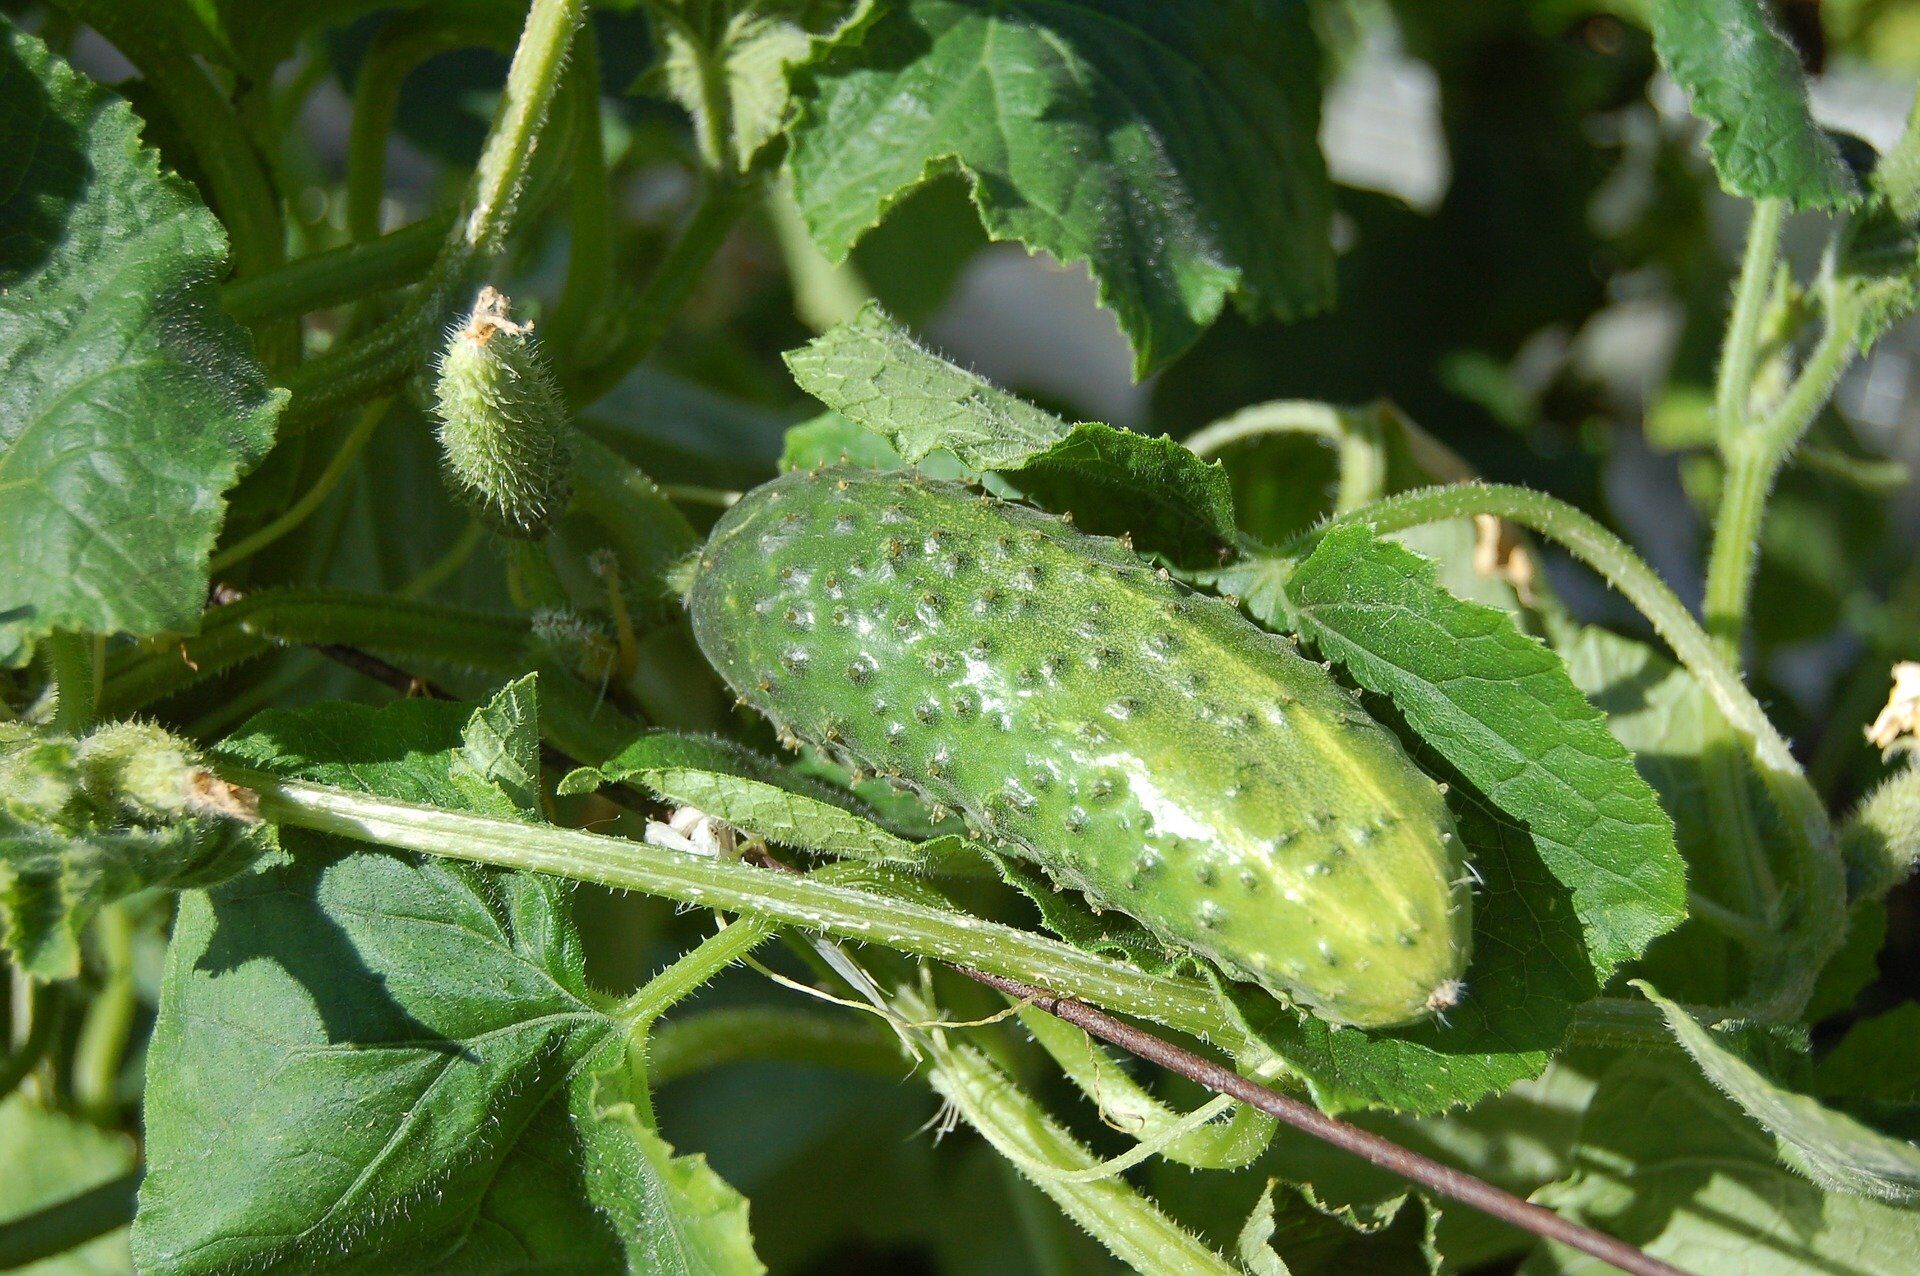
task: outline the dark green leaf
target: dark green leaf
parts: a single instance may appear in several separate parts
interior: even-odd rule
[[[1848,207],[1858,199],[1857,186],[1834,144],[1812,120],[1798,57],[1789,41],[1773,27],[1762,0],[1654,0],[1650,14],[1658,55],[1676,81],[1692,95],[1694,111],[1709,123],[1708,145],[1722,185],[1731,193],[1752,199],[1779,198],[1803,209]]]
[[[615,1128],[596,1093],[597,1075],[625,1066],[626,1033],[586,984],[563,885],[555,880],[378,852],[336,838],[288,831],[287,854],[206,896],[186,895],[176,925],[149,1062],[147,1121],[150,1165],[133,1238],[142,1271],[189,1272],[280,1265],[374,1272],[416,1269],[642,1271],[678,1243],[699,1254],[702,1225],[690,1224],[656,1179],[709,1174]],[[530,688],[522,682],[479,711],[436,701],[405,701],[377,710],[341,705],[265,713],[224,750],[236,762],[286,775],[433,805],[517,818],[532,708]]]
[[[157,154],[139,142],[138,122],[126,104],[75,73],[36,40],[8,28],[0,54],[0,271],[0,664],[20,662],[36,639],[58,628],[95,633],[192,631],[207,585],[207,559],[223,517],[223,492],[265,453],[284,394],[270,390],[241,330],[220,313],[214,288],[225,267],[225,234],[185,182],[161,170]]]
[[[1685,879],[1670,820],[1601,716],[1576,689],[1558,655],[1518,630],[1507,614],[1455,598],[1434,585],[1432,564],[1359,525],[1333,529],[1294,573],[1290,589],[1305,635],[1369,690],[1391,698],[1410,726],[1501,808],[1527,826],[1554,878],[1566,885],[1600,979],[1685,918]]]
[[[1079,0],[904,0],[822,58],[792,135],[795,194],[818,244],[836,261],[906,192],[942,171],[965,173],[987,232],[1086,265],[1133,345],[1140,374],[1162,365],[1190,345],[1232,297],[1248,312],[1292,318],[1325,306],[1331,292],[1330,194],[1317,142],[1320,66],[1305,6],[1233,0],[1171,5],[1142,0],[1095,4]]]

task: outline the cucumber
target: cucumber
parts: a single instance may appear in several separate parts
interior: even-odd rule
[[[1193,593],[1147,566],[1119,541],[1086,535],[1054,517],[947,483],[842,468],[790,473],[749,493],[720,520],[701,556],[688,598],[696,640],[723,677],[788,739],[814,742],[849,764],[895,778],[930,801],[958,809],[988,835],[1094,903],[1131,915],[1158,935],[1337,1023],[1376,1028],[1413,1022],[1457,1002],[1470,948],[1470,877],[1441,790],[1325,670],[1221,601]]]

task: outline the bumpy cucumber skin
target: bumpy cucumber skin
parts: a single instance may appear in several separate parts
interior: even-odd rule
[[[1471,903],[1459,842],[1439,788],[1325,671],[1227,606],[1163,578],[1116,541],[1084,535],[1059,519],[948,484],[845,468],[786,475],[748,494],[715,526],[688,599],[697,641],[726,680],[779,728],[952,807],[1097,905],[1125,911],[1159,935],[1338,1023],[1377,1028],[1412,1022],[1453,1003],[1469,956]]]

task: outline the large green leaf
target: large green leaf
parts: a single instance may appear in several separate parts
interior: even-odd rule
[[[1850,1276],[1892,1276],[1911,1272],[1920,1244],[1920,1213],[1861,1197],[1829,1193],[1777,1163],[1775,1140],[1708,1084],[1690,1064],[1674,1055],[1628,1055],[1606,1072],[1588,1114],[1572,1174],[1535,1194],[1535,1200],[1694,1273],[1738,1272],[1745,1276],[1797,1276],[1809,1272],[1846,1273]],[[1549,1245],[1536,1253],[1522,1270],[1530,1276],[1553,1272],[1598,1272],[1604,1265],[1572,1251]]]
[[[149,1063],[147,1115],[149,1163],[133,1240],[142,1271],[195,1272],[282,1265],[348,1271],[439,1270],[752,1271],[742,1216],[735,1218],[725,1250],[680,1209],[685,1200],[722,1201],[730,1191],[703,1165],[641,1135],[606,1092],[626,1066],[626,1029],[587,986],[562,883],[549,879],[366,850],[340,839],[286,831],[287,854],[210,894],[182,898]],[[517,683],[482,709],[414,700],[377,710],[340,705],[264,714],[224,750],[243,765],[421,803],[531,820],[523,786],[534,732],[530,686]]]
[[[797,384],[848,420],[888,440],[907,463],[953,458],[970,471],[999,473],[1018,491],[1060,512],[1071,512],[1087,530],[1107,534],[1129,533],[1141,548],[1161,552],[1177,562],[1214,565],[1220,548],[1234,540],[1233,498],[1223,470],[1167,438],[1147,438],[1094,422],[1071,425],[926,349],[872,304],[857,315],[786,357]]]
[[[1780,1140],[1780,1157],[1826,1189],[1857,1194],[1910,1206],[1920,1201],[1920,1145],[1884,1134],[1816,1100],[1782,1086],[1741,1055],[1734,1045],[1695,1020],[1684,1008],[1648,990],[1648,996],[1658,1005],[1678,1040],[1710,1080],[1750,1116]]]
[[[56,629],[144,634],[193,629],[207,585],[207,558],[223,518],[223,492],[265,453],[284,394],[269,389],[240,329],[220,313],[214,287],[225,268],[225,233],[186,183],[161,169],[157,154],[139,141],[137,119],[127,104],[77,74],[36,40],[6,27],[0,47],[0,419],[0,664],[20,662],[36,639]]]
[[[1779,197],[1798,207],[1836,208],[1852,204],[1858,197],[1857,187],[1835,145],[1813,122],[1798,58],[1791,44],[1771,25],[1764,0],[1653,0],[1650,14],[1658,55],[1676,81],[1692,95],[1694,111],[1709,123],[1708,146],[1721,184],[1731,193],[1754,199]]]
[[[1354,524],[1333,529],[1298,568],[1289,587],[1305,635],[1370,691],[1390,697],[1412,728],[1500,808],[1526,825],[1553,877],[1566,885],[1601,979],[1682,921],[1686,910],[1684,866],[1675,847],[1673,824],[1602,717],[1574,686],[1560,657],[1518,629],[1506,613],[1453,597],[1435,584],[1431,562]]]
[[[794,192],[817,243],[839,261],[903,194],[940,172],[963,172],[987,233],[1090,266],[1103,304],[1117,314],[1144,375],[1189,347],[1232,296],[1247,312],[1292,318],[1325,306],[1331,292],[1330,193],[1317,141],[1321,68],[1305,5],[1292,0],[1200,0],[1176,5],[1150,0],[903,0],[830,51],[817,65],[792,135]]]

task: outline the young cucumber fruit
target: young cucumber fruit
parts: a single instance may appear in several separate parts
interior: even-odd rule
[[[1469,953],[1471,903],[1458,839],[1439,788],[1325,671],[1221,601],[1190,592],[1149,568],[1118,542],[1080,533],[1060,519],[947,484],[850,469],[790,473],[748,494],[721,519],[702,554],[689,598],[696,639],[726,680],[780,729],[954,808],[1060,883],[1135,918],[1160,936],[1335,1022],[1374,1028],[1408,1023],[1455,1004]]]

